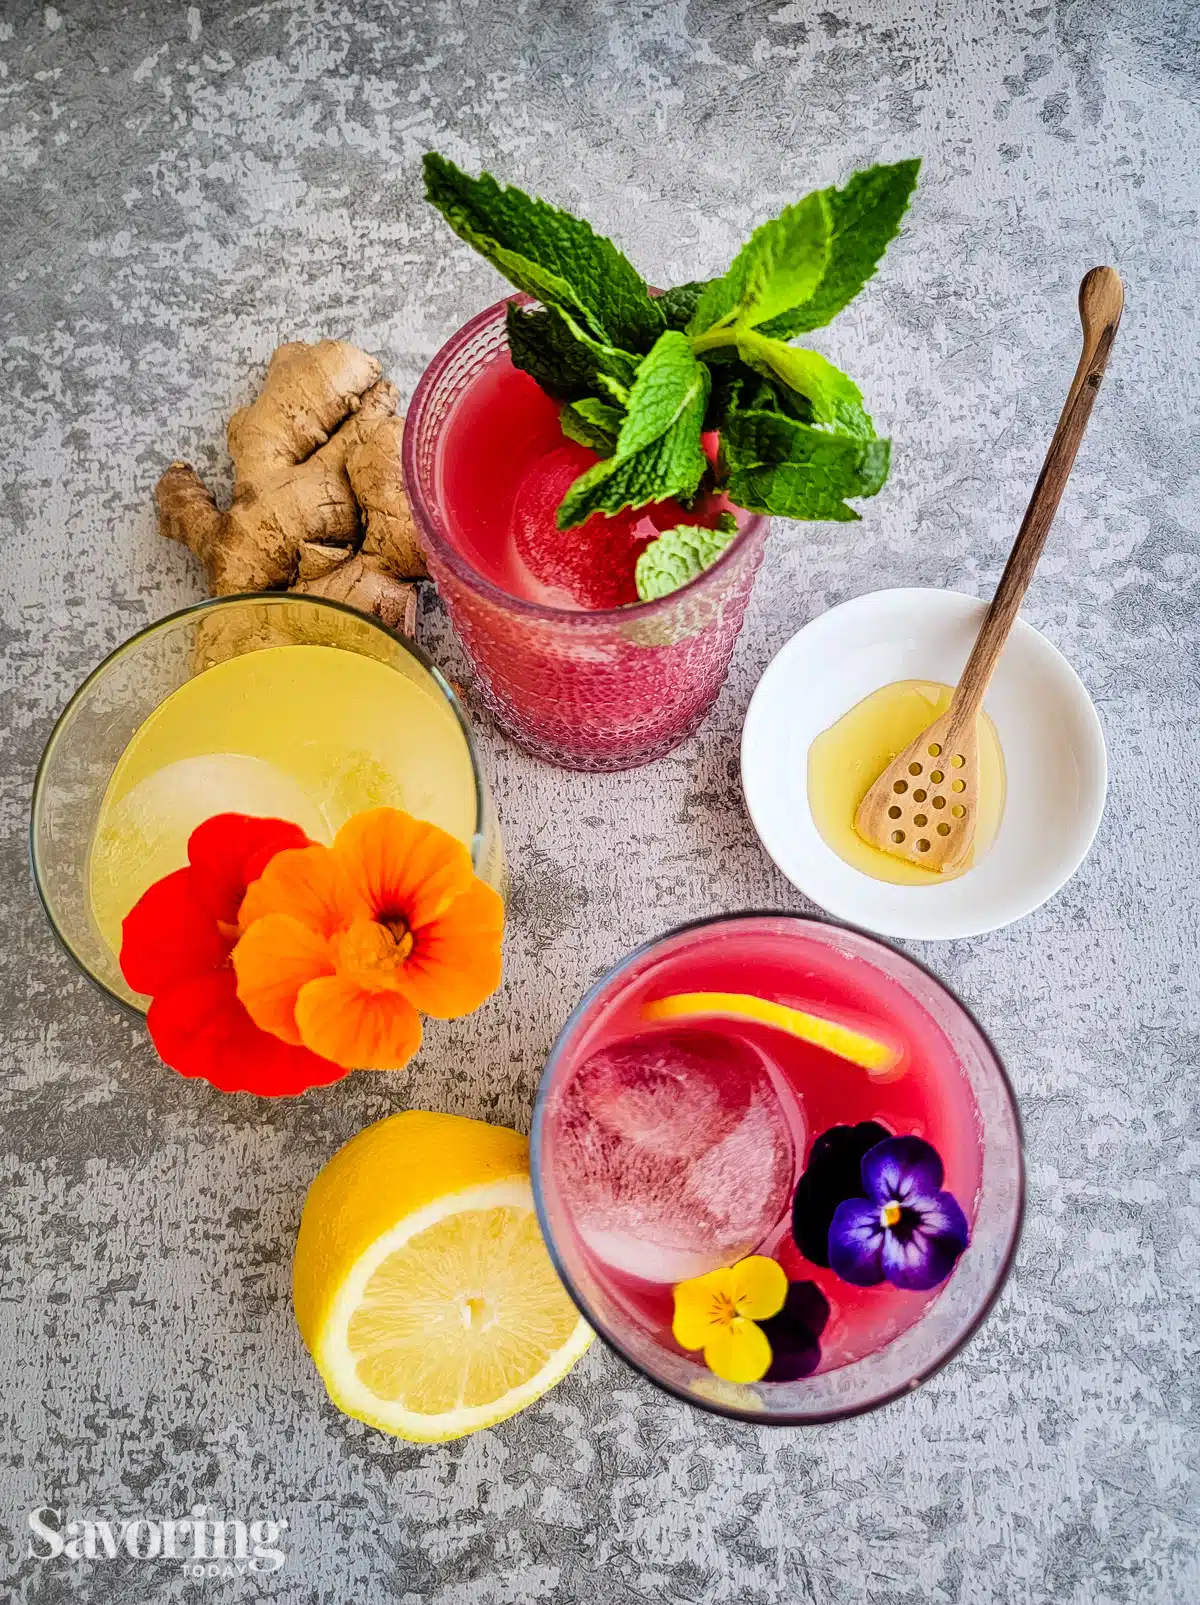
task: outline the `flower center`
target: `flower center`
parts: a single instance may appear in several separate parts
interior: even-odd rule
[[[354,978],[360,986],[371,992],[396,991],[398,975],[413,947],[413,937],[405,921],[393,918],[386,920],[356,920],[337,940],[337,963],[340,971]]]
[[[403,962],[411,953],[414,943],[413,934],[405,918],[399,915],[382,917],[379,922],[392,938],[397,950],[394,956],[395,962]]]
[[[738,1314],[736,1305],[732,1297],[726,1291],[715,1293],[712,1319],[716,1325],[732,1325]]]
[[[882,1225],[887,1228],[894,1228],[900,1221],[903,1214],[902,1206],[897,1202],[893,1200],[883,1206],[880,1217]]]

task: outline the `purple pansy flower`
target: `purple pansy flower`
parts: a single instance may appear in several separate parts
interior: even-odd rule
[[[925,1291],[945,1280],[969,1242],[969,1228],[962,1210],[952,1194],[941,1190],[944,1172],[937,1150],[920,1138],[904,1135],[879,1142],[863,1156],[860,1168],[865,1197],[847,1198],[835,1210],[829,1232],[829,1264],[838,1276],[858,1286],[871,1286],[885,1280],[900,1288]]]

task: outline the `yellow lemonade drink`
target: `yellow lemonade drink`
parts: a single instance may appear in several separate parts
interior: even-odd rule
[[[186,863],[186,842],[195,826],[215,814],[228,811],[283,818],[299,825],[314,840],[328,843],[340,825],[360,810],[390,805],[437,824],[470,846],[479,824],[479,801],[471,750],[454,709],[436,687],[358,652],[325,645],[295,644],[250,651],[207,669],[167,696],[134,733],[113,771],[100,808],[87,867],[91,913],[111,951],[119,952],[122,919],[150,884]],[[477,869],[495,885],[503,873],[498,862]]]

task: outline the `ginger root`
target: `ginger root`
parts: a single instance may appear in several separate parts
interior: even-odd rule
[[[398,395],[375,359],[348,343],[326,339],[317,343],[293,342],[276,349],[257,400],[231,417],[227,440],[235,471],[232,505],[224,512],[189,463],[172,462],[156,486],[160,533],[187,546],[204,563],[213,595],[284,588],[343,601],[412,634],[417,593],[411,581],[427,574],[402,479],[400,451],[404,420],[396,414]]]

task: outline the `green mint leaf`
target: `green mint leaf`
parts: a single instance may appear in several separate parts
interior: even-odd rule
[[[623,416],[621,409],[594,398],[588,397],[562,407],[560,421],[563,433],[569,438],[607,457],[615,451]]]
[[[819,285],[826,268],[832,223],[825,191],[817,191],[783,210],[779,216],[756,229],[722,278],[709,282],[700,296],[686,332],[696,337],[731,322],[752,327],[765,324],[809,300]]]
[[[452,229],[520,289],[543,303],[569,311],[594,338],[608,345],[640,352],[647,351],[664,327],[664,320],[639,273],[610,241],[596,234],[587,223],[513,187],[503,188],[486,172],[475,180],[432,151],[423,159],[427,200],[437,208]]]
[[[562,401],[574,401],[599,392],[623,403],[635,378],[639,357],[591,338],[568,314],[555,307],[523,309],[510,301],[506,315],[506,328],[510,352],[514,365],[526,372],[550,395]]]
[[[813,421],[864,439],[874,437],[873,424],[863,405],[861,393],[852,379],[814,350],[793,347],[749,329],[738,329],[738,351],[744,362],[759,373],[778,380],[809,402]]]
[[[779,413],[802,423],[814,423],[814,414],[812,405],[808,398],[780,381],[751,376],[757,380],[757,392],[750,383],[744,387],[737,404],[744,411],[760,409]]]
[[[614,455],[581,475],[568,490],[556,514],[560,530],[576,526],[598,511],[614,514],[629,506],[638,506],[672,497],[689,498],[695,491],[709,462],[699,441],[711,380],[706,366],[697,360],[684,333],[666,330],[642,362],[629,395],[626,416],[620,430]]]
[[[698,301],[708,281],[691,281],[665,291],[656,298],[656,303],[663,315],[668,328],[685,331],[695,312]]]
[[[722,513],[715,527],[681,525],[662,533],[646,547],[637,560],[635,578],[639,598],[644,601],[654,600],[671,593],[698,576],[715,562],[736,535],[738,526],[732,515]]]
[[[915,159],[892,165],[880,165],[854,174],[844,188],[824,191],[832,224],[827,266],[812,298],[797,302],[768,321],[756,320],[764,334],[785,340],[827,324],[859,291],[876,270],[889,242],[897,233],[917,181],[921,161]]]
[[[806,425],[779,412],[735,410],[728,417],[722,437],[722,451],[728,474],[725,489],[731,500],[745,509],[802,520],[855,521],[860,517],[844,498],[874,495],[886,481],[890,457],[890,441],[863,439]]]
[[[707,369],[695,356],[686,337],[678,331],[665,331],[640,366],[630,397],[627,416],[620,433],[618,448],[620,455],[627,456],[647,448],[658,441],[678,423],[702,412],[710,382]]]
[[[703,426],[704,431],[718,431],[731,407],[738,404],[749,405],[744,399],[747,380],[754,387],[766,387],[765,382],[751,372],[739,361],[709,364],[711,376],[711,389]]]
[[[748,367],[734,355],[733,361],[712,365],[713,387],[704,429],[720,430],[729,412],[759,410],[779,412],[805,423],[814,422],[813,408],[807,398],[789,387],[773,375],[766,376]]]

